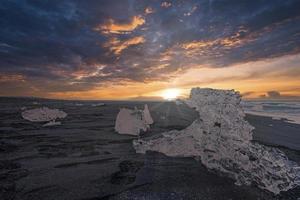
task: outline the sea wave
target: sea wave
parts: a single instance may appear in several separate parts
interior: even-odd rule
[[[300,102],[290,101],[268,101],[264,100],[266,101],[243,101],[242,104],[244,110],[247,114],[251,114],[255,115],[272,117],[274,119],[286,119],[287,122],[292,123],[300,124]]]

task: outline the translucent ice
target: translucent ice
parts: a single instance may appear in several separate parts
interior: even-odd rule
[[[207,168],[220,173],[225,174],[236,180],[236,184],[241,185],[249,185],[254,183],[259,187],[277,194],[281,191],[285,191],[291,189],[300,184],[299,179],[299,167],[294,163],[288,160],[284,153],[275,148],[265,146],[252,142],[252,131],[253,127],[244,119],[244,113],[240,105],[241,98],[239,93],[232,90],[220,90],[195,88],[191,90],[190,98],[186,100],[186,104],[195,109],[199,112],[199,118],[195,120],[192,124],[185,129],[180,131],[176,130],[162,133],[160,137],[139,139],[133,142],[134,147],[138,153],[144,153],[148,150],[161,152],[168,156],[193,157],[202,162]]]
[[[47,107],[42,107],[40,108],[39,108],[28,110],[22,112],[22,117],[27,120],[34,122],[47,122],[62,118],[65,118],[67,115],[67,113],[57,109],[50,109]]]
[[[153,120],[150,113],[147,105],[146,104],[144,110],[139,110],[136,108],[133,110],[125,108],[120,109],[120,111],[117,116],[115,126],[115,130],[120,134],[140,135],[139,134],[141,130],[145,131],[151,127],[149,125],[153,123]]]

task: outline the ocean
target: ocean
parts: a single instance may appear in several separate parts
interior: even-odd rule
[[[262,116],[268,116],[273,118],[274,119],[283,119],[290,123],[293,123],[300,124],[300,101],[277,100],[265,100],[261,101],[257,100],[253,100],[251,101],[243,101],[242,104],[243,107],[245,112],[250,114]]]

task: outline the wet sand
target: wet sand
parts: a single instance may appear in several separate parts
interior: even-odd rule
[[[92,102],[55,101],[51,100],[38,100],[39,105],[32,105],[33,99],[6,99],[0,98],[0,199],[32,199],[76,199],[80,200],[89,199],[239,199],[297,199],[300,195],[300,187],[277,196],[273,195],[254,186],[236,186],[232,180],[209,171],[200,163],[191,158],[171,158],[155,152],[150,152],[145,155],[136,154],[132,146],[132,140],[137,137],[117,134],[114,131],[114,121],[120,107],[132,108],[135,106],[142,107],[144,102],[105,102],[106,106],[95,107],[91,106]],[[246,119],[255,126],[254,135],[255,142],[259,142],[273,146],[278,146],[287,153],[290,158],[300,164],[300,144],[299,135],[300,125],[288,123],[282,120],[273,120],[267,117],[254,116],[248,115]],[[178,106],[171,102],[147,102],[155,123],[147,134],[152,135],[174,129],[182,129],[189,125],[197,116],[196,112],[183,105]],[[28,122],[21,118],[21,109],[24,105],[29,108],[44,106],[61,109],[68,113],[61,126],[49,127],[42,127],[41,123]],[[84,105],[77,107],[79,103]]]
[[[284,120],[280,120],[272,119],[271,117],[267,117],[251,115],[247,115],[246,120],[250,122],[250,124],[254,126],[255,127],[254,134],[254,140],[261,142],[265,144],[276,146],[280,146],[300,151],[300,126],[299,124],[289,123],[288,121]]]

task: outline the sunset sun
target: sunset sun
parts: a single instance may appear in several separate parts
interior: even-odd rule
[[[165,100],[173,100],[177,98],[180,94],[180,90],[175,88],[171,89],[168,89],[163,91],[162,96]]]

